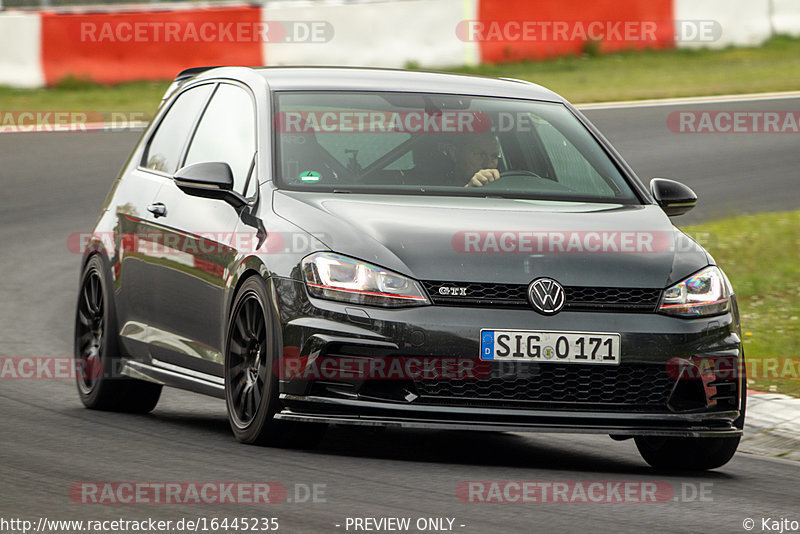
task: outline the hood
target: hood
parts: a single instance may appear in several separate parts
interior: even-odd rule
[[[315,236],[333,251],[373,263],[420,280],[463,282],[490,282],[523,284],[542,276],[550,277],[565,285],[583,286],[660,288],[677,281],[709,264],[710,258],[700,246],[674,227],[657,205],[629,205],[488,198],[397,195],[368,195],[333,193],[278,191],[274,198],[274,212]]]

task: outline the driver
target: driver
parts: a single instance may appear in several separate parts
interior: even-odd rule
[[[481,187],[500,178],[498,166],[501,155],[500,150],[500,144],[496,136],[492,132],[488,131],[477,134],[460,134],[458,143],[447,143],[444,147],[444,152],[452,162],[451,181],[455,184],[465,183],[464,187]]]

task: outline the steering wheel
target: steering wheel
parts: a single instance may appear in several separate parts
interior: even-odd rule
[[[506,170],[500,172],[500,178],[483,186],[484,189],[488,188],[493,189],[527,189],[534,184],[539,185],[545,179],[532,171],[524,170]]]

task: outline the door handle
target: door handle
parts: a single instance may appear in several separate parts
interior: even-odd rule
[[[146,209],[153,214],[155,218],[161,217],[162,216],[166,216],[167,212],[167,207],[162,203],[158,202],[152,204]]]

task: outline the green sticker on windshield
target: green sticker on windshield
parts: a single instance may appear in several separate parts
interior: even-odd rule
[[[302,173],[299,177],[301,181],[306,182],[316,182],[320,180],[321,176],[319,173],[312,171],[307,171]]]

